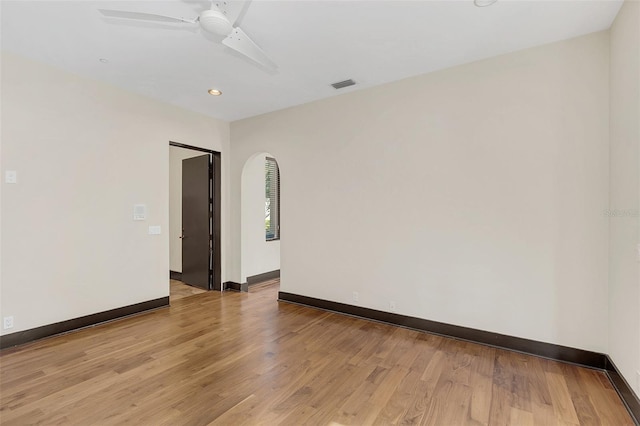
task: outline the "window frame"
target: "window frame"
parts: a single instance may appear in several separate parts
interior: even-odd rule
[[[280,174],[278,162],[275,158],[267,156],[265,158],[265,190],[266,192],[266,174],[269,170],[273,170],[272,166],[270,167],[269,163],[275,164],[275,177],[276,181],[272,189],[275,190],[275,196],[267,197],[265,192],[265,202],[266,204],[266,199],[270,199],[270,225],[275,220],[275,225],[276,227],[273,233],[273,237],[270,237],[268,232],[266,229],[266,215],[265,218],[265,242],[275,241],[279,241],[281,236],[281,229],[280,200],[281,196],[280,185]],[[275,201],[275,203],[273,207],[271,205],[271,201]]]

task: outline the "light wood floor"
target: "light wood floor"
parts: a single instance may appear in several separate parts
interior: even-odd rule
[[[279,278],[268,280],[248,286],[248,291],[252,293],[263,291],[276,290],[272,292],[277,300],[277,292],[279,288],[279,284],[280,280]]]
[[[205,293],[206,290],[191,286],[186,284],[181,281],[170,279],[170,302],[176,301],[185,297],[191,296],[197,294]]]
[[[580,424],[624,425],[633,423],[611,385],[602,372],[294,305],[276,301],[277,284],[245,293],[209,292],[173,301],[171,307],[0,352],[1,418],[2,425],[53,424],[88,425],[207,425],[277,424],[300,425],[430,424],[437,425],[487,424],[496,425],[529,425]]]

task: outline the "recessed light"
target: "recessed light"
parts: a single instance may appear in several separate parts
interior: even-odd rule
[[[475,6],[480,7],[486,7],[496,3],[497,0],[474,0],[474,2]]]
[[[219,96],[223,93],[220,90],[216,89],[209,89],[208,92],[211,95],[215,96]]]
[[[104,58],[99,58],[99,61],[102,63],[108,63],[109,61],[108,59]]]

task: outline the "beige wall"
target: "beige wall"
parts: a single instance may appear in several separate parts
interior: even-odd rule
[[[611,45],[610,68],[610,142],[611,146],[610,163],[610,209],[614,215],[610,217],[609,328],[609,354],[628,382],[640,396],[640,274],[636,247],[640,240],[639,230],[640,192],[640,3],[636,1],[625,1],[610,31]]]
[[[398,313],[595,351],[607,351],[608,222],[603,213],[608,206],[609,33],[603,32],[502,56],[232,123],[231,213],[235,219],[240,215],[240,175],[245,161],[257,152],[271,152],[283,169],[282,190],[283,236],[281,247],[282,291],[389,311],[390,301],[395,301]],[[240,255],[238,222],[232,223],[233,257]],[[352,302],[352,292],[359,292],[359,302]],[[231,275],[241,274],[237,264]]]
[[[227,123],[128,93],[121,90],[10,54],[2,53],[2,130],[2,170],[17,170],[18,185],[2,184],[2,211],[1,308],[3,316],[14,315],[15,327],[2,333],[14,332],[162,297],[168,296],[169,244],[169,140],[221,151],[224,162],[229,148],[229,127]],[[138,202],[148,206],[148,221],[132,221],[132,208]],[[161,225],[162,235],[148,235],[148,225]],[[227,211],[223,211],[223,227],[227,216]]]

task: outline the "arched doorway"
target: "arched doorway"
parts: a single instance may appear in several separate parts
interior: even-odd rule
[[[242,171],[241,188],[241,278],[242,286],[248,290],[264,285],[279,284],[280,268],[280,177],[279,164],[274,156],[266,152],[262,152],[253,155],[246,161]]]

